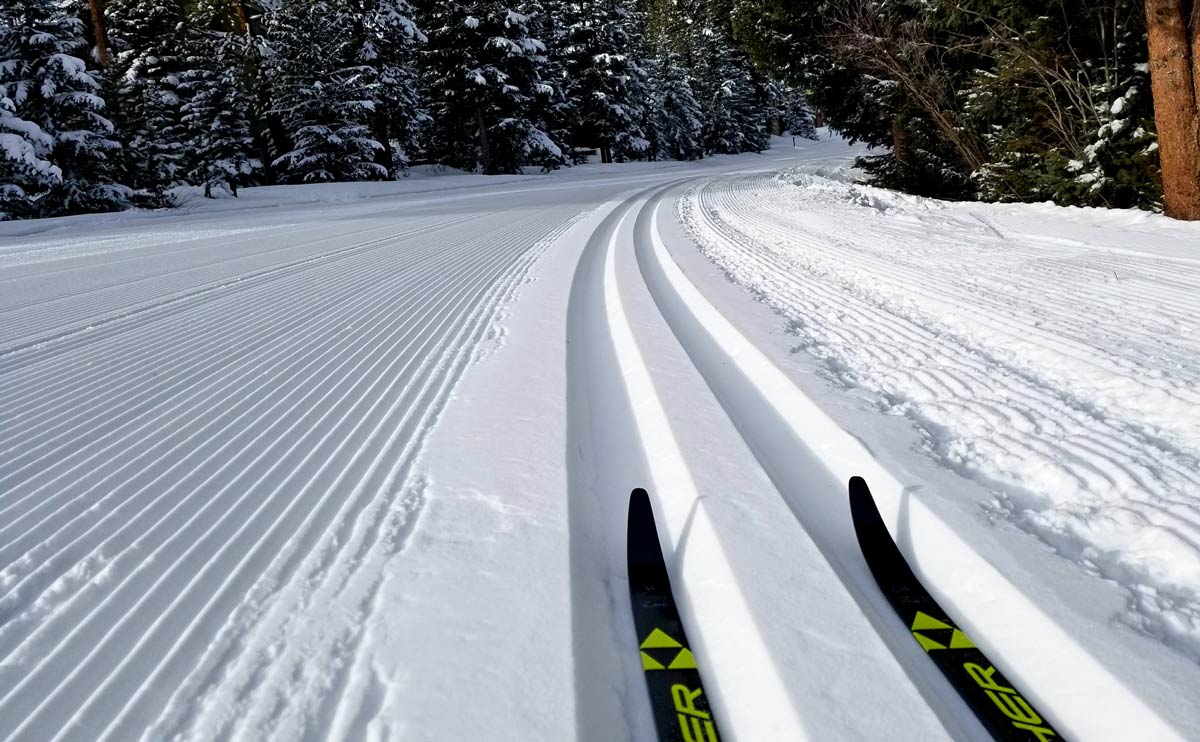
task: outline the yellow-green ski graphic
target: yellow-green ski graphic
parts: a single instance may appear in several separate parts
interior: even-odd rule
[[[627,551],[631,602],[641,661],[660,742],[720,742],[718,728],[704,691],[696,658],[691,650],[673,597],[648,495],[645,490],[637,489],[632,494],[630,502]]]

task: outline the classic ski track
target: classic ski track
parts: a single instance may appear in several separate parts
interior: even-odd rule
[[[584,459],[602,455],[621,458],[620,466],[592,459],[580,477],[573,477],[571,501],[608,501],[608,510],[589,513],[591,519],[616,520],[623,528],[627,491],[607,491],[628,481],[647,484],[664,528],[670,530],[676,543],[686,528],[689,558],[705,573],[705,581],[684,586],[678,560],[669,558],[683,621],[696,651],[704,656],[705,627],[692,621],[690,605],[695,600],[722,604],[731,615],[739,616],[742,627],[753,626],[753,620],[712,521],[697,490],[643,360],[621,301],[615,260],[624,225],[631,223],[652,196],[670,189],[674,184],[647,189],[617,205],[594,233],[577,267],[571,294],[571,337],[592,337],[587,344],[572,344],[568,374],[580,384],[571,397],[575,404],[571,449],[579,448]],[[757,668],[757,693],[736,708],[723,704],[714,675],[701,668],[723,739],[809,739],[760,634],[752,630],[728,632],[723,641],[736,649],[738,661]],[[644,683],[635,653],[623,651],[621,658],[634,699],[624,696],[622,703],[644,708]],[[609,599],[609,608],[617,614],[614,627],[628,624],[628,588],[622,584]],[[612,637],[618,649],[629,647],[629,635]],[[611,391],[625,399],[619,413],[613,409]],[[638,715],[627,708],[623,714],[629,723],[637,725]],[[637,440],[630,440],[616,431],[628,427]],[[644,722],[650,730],[654,723],[647,715]],[[631,731],[640,740],[644,732]]]
[[[909,291],[932,302],[946,302],[952,291],[931,295],[920,275],[873,260],[866,276],[886,276],[899,290],[866,289],[837,273],[876,249],[796,226],[789,230],[771,223],[784,219],[763,208],[762,188],[792,187],[759,178],[731,178],[698,188],[683,204],[700,221],[716,253],[735,257],[735,280],[770,287],[773,307],[789,318],[814,322],[818,355],[824,346],[852,349],[862,357],[848,367],[895,369],[898,377],[872,381],[901,390],[888,396],[890,405],[909,415],[928,435],[930,451],[947,466],[1013,498],[1013,520],[1075,558],[1089,545],[1087,538],[1073,535],[1069,525],[1101,508],[1121,520],[1125,540],[1156,535],[1178,543],[1180,549],[1200,550],[1200,506],[1190,494],[1200,489],[1200,422],[1177,411],[1200,403],[1200,381],[1187,371],[1193,364],[1183,358],[1197,343],[1183,342],[1169,354],[1156,356],[1165,368],[1179,369],[1175,381],[1129,361],[1129,367],[1113,368],[1098,352],[1077,344],[1059,349],[1048,335],[1023,321],[1006,320],[1014,311],[999,311],[985,322],[1006,327],[998,343],[981,348],[979,338],[965,337],[902,299]],[[1189,617],[1199,610],[1193,590],[1155,578],[1155,568],[1124,560],[1120,551],[1086,558],[1103,574],[1115,576],[1122,584],[1148,582],[1162,602],[1130,600],[1128,622],[1144,631],[1200,657],[1195,631],[1179,625],[1171,610]],[[1029,486],[1055,492],[1060,499],[1051,503],[1019,486],[991,480],[971,466],[971,459],[1002,460],[1038,461],[1040,481]],[[1035,345],[1040,353],[1064,359],[1055,378],[1008,362],[1004,343]],[[925,406],[960,423],[985,428],[986,435],[947,440],[937,419],[925,418]],[[1090,321],[1087,301],[1096,293],[1083,291],[1073,310],[1061,303],[1056,329]],[[1114,397],[1112,374],[1089,375],[1089,365],[1120,373],[1122,395]],[[959,294],[952,313],[978,318],[969,300]],[[1181,262],[1180,273],[1200,283],[1200,270]],[[775,244],[803,244],[804,251],[783,252]],[[1171,321],[1186,322],[1200,312],[1181,312]],[[837,376],[845,362],[835,355],[830,367]],[[1011,244],[990,246],[983,237],[984,249],[1015,250]],[[1125,341],[1115,341],[1113,354],[1119,357]],[[903,262],[903,250],[884,257]],[[1020,300],[1009,294],[1007,302],[1020,308]],[[825,319],[832,311],[841,315],[837,322]]]
[[[650,242],[636,245],[641,272],[668,324],[807,532],[814,538],[851,593],[867,607],[879,591],[862,570],[852,568],[862,558],[830,529],[827,513],[844,510],[840,500],[822,502],[823,496],[844,499],[844,483],[854,474],[865,476],[875,490],[882,514],[895,534],[900,530],[912,535],[903,541],[909,557],[939,600],[960,619],[970,635],[1072,739],[1179,739],[1179,734],[1056,624],[1053,619],[975,551],[938,514],[907,491],[858,440],[843,431],[708,302],[674,262],[659,234],[655,209]],[[799,469],[790,453],[798,447],[818,453],[832,480],[843,484],[825,492],[801,492],[796,486],[809,475]],[[928,343],[930,335],[897,319],[886,324],[878,335],[853,339],[866,348],[888,348],[890,335]],[[1006,606],[1006,615],[1020,615],[1020,624],[1007,624],[988,608],[998,604]],[[1054,666],[1043,666],[1040,647],[1054,646],[1057,656]],[[817,279],[803,283],[804,292],[828,291]],[[697,190],[723,187],[734,178],[708,181]],[[1092,703],[1090,699],[1127,698],[1127,705]],[[765,250],[750,242],[744,249],[751,260]],[[875,619],[881,632],[889,631],[887,619]],[[866,311],[841,294],[850,304],[846,312]],[[906,634],[905,627],[892,624],[890,631]],[[969,384],[986,380],[982,375],[972,374]],[[969,383],[964,377],[943,383]],[[960,586],[970,583],[973,588],[965,593]],[[923,550],[919,544],[938,544]]]
[[[100,296],[90,303],[80,303],[69,308],[57,307],[52,314],[46,306],[30,306],[28,314],[59,318],[62,314],[76,314],[89,318],[81,324],[50,330],[31,337],[16,338],[14,343],[0,350],[0,359],[34,349],[61,354],[72,348],[61,345],[64,341],[84,333],[90,334],[85,343],[95,342],[90,335],[111,324],[123,322],[167,309],[186,310],[196,304],[213,298],[213,294],[233,289],[243,290],[322,263],[355,257],[358,253],[386,247],[405,238],[417,236],[466,221],[473,216],[465,216],[398,234],[394,233],[378,238],[242,273],[226,275],[197,287],[184,279],[189,271],[183,271],[177,282],[162,282],[159,276],[135,280],[135,284],[145,281],[150,284],[147,288],[156,298],[142,303],[135,303],[115,313],[91,318],[96,307],[106,306],[108,297]],[[223,274],[232,269],[237,261],[222,261],[215,265],[222,270],[212,272]],[[29,324],[29,320],[14,312],[16,316],[5,318],[8,324]],[[189,287],[171,294],[174,284],[181,284]],[[1,372],[10,366],[0,365]],[[125,300],[124,292],[116,292]],[[71,296],[63,300],[71,300],[77,297]]]
[[[744,227],[749,224],[789,243],[803,244],[810,255],[861,268],[867,275],[888,275],[906,295],[920,297],[931,303],[951,303],[956,314],[967,318],[970,325],[988,327],[1005,339],[1031,343],[1077,363],[1072,372],[1072,391],[1056,389],[1057,394],[1079,394],[1081,385],[1090,382],[1089,366],[1102,372],[1095,383],[1111,382],[1111,371],[1138,378],[1138,383],[1172,399],[1200,405],[1200,377],[1188,374],[1188,361],[1200,348],[1200,340],[1177,333],[1178,322],[1200,314],[1200,303],[1194,292],[1178,305],[1165,303],[1161,294],[1128,287],[1110,297],[1098,292],[1072,293],[1070,301],[1050,291],[1040,297],[1036,308],[1040,315],[1016,315],[1019,325],[1008,319],[1023,308],[1012,296],[1029,289],[1026,285],[1007,287],[1007,293],[986,282],[939,283],[937,293],[930,289],[919,267],[909,265],[904,251],[887,251],[867,243],[850,245],[842,238],[826,233],[815,234],[788,221],[787,215],[761,208],[761,195],[775,184],[772,178],[755,177],[712,183],[696,193],[701,215],[709,226],[728,236],[753,240],[757,248],[752,252],[765,263],[788,264],[788,259],[750,235]],[[1177,313],[1163,334],[1172,337],[1172,342],[1155,345],[1156,352],[1163,353],[1155,368],[1145,367],[1137,350],[1151,333],[1117,337],[1101,354],[1087,340],[1089,333],[1081,329],[1091,315],[1110,313],[1160,314],[1165,304]],[[1021,248],[1008,241],[982,236],[972,242],[972,248],[995,251],[1008,262]],[[914,227],[911,238],[925,245],[946,244],[945,259],[954,260],[955,243]],[[1102,248],[1082,251],[1123,271],[1133,256],[1106,257]],[[1030,266],[1044,266],[1046,253],[1028,252]],[[1177,368],[1180,375],[1160,378],[1162,367]],[[1049,273],[1041,285],[1054,286],[1057,275]],[[1138,413],[1143,404],[1121,409],[1122,414]],[[1172,419],[1151,419],[1152,424],[1170,426]],[[726,215],[721,221],[711,218],[713,209]],[[1193,279],[1200,282],[1200,270],[1192,270]],[[1125,362],[1115,367],[1113,355]],[[891,227],[892,231],[905,231],[903,226]],[[994,315],[981,308],[998,310]],[[1049,309],[1056,313],[1042,316]]]
[[[229,672],[237,676],[238,703],[252,715],[273,708],[247,727],[225,728],[230,739],[260,739],[276,725],[296,722],[280,712],[313,684],[344,684],[361,638],[361,623],[322,641],[330,664],[344,669],[326,678],[304,670],[306,648],[286,646],[287,630],[338,595],[351,588],[362,613],[368,613],[379,575],[359,568],[399,549],[420,510],[420,495],[405,480],[422,441],[501,307],[553,239],[578,218],[543,209],[509,221],[499,230],[485,218],[450,247],[429,239],[416,251],[372,251],[367,243],[354,243],[350,260],[307,260],[278,276],[188,307],[219,319],[211,325],[179,313],[154,313],[108,337],[89,336],[80,360],[44,359],[27,370],[31,376],[54,374],[63,384],[5,386],[6,410],[20,403],[22,421],[37,425],[48,410],[53,423],[34,438],[13,435],[5,445],[28,454],[16,470],[6,470],[0,517],[5,569],[0,574],[0,739],[80,738],[127,740],[158,720],[146,742],[186,728],[195,719],[179,710],[198,697],[206,709]],[[350,728],[358,717],[356,692],[315,709],[312,729]],[[374,240],[382,246],[460,221],[454,219]],[[77,370],[91,362],[122,384],[109,387]],[[282,681],[261,699],[255,680],[267,673]],[[170,362],[171,384],[145,369]],[[315,307],[289,305],[320,287]],[[138,397],[153,383],[165,386],[150,400]],[[90,400],[87,408],[61,398],[71,394]],[[113,455],[122,450],[137,450],[132,459]],[[271,492],[258,492],[273,473]],[[390,269],[400,281],[379,280]]]

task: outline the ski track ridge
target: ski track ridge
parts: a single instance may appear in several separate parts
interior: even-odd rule
[[[853,474],[867,477],[891,530],[909,532],[909,559],[924,573],[928,586],[957,617],[992,658],[1070,738],[1130,738],[1176,739],[1178,734],[1005,577],[930,508],[914,497],[856,439],[841,429],[707,301],[675,263],[659,235],[657,207],[652,214],[649,240],[635,243],[641,273],[663,316],[762,466],[850,592],[871,615],[868,598],[879,591],[863,570],[852,568],[862,560],[852,539],[845,537],[850,519],[831,517],[846,510],[844,484]],[[817,452],[835,486],[824,491],[803,484],[813,478],[794,453],[805,450]],[[908,642],[907,631],[889,614],[872,618],[880,634],[902,634]],[[1051,668],[1043,665],[1039,647],[1055,646],[1061,661]],[[1090,703],[1088,698],[1128,698],[1120,708]],[[974,587],[969,596],[950,588],[969,574]],[[936,553],[911,544],[937,544]],[[699,187],[699,191],[724,181],[712,180]],[[988,608],[1004,604],[1003,616]],[[971,596],[986,595],[982,604]]]
[[[680,203],[684,222],[709,256],[789,320],[804,349],[823,360],[838,382],[876,392],[885,411],[910,417],[924,433],[928,450],[941,464],[996,491],[1005,515],[1072,559],[1133,588],[1125,621],[1136,628],[1200,658],[1200,574],[1183,569],[1200,549],[1200,506],[1190,494],[1200,490],[1200,421],[1178,410],[1200,406],[1200,380],[1190,370],[1200,342],[1177,331],[1200,312],[1200,299],[1172,303],[1127,279],[1097,284],[1095,276],[1073,277],[1046,263],[1044,252],[986,234],[973,237],[970,257],[956,257],[962,246],[894,216],[888,230],[912,232],[912,244],[893,251],[869,241],[850,241],[822,222],[810,226],[812,211],[797,212],[786,200],[796,188],[784,177],[755,176],[711,182],[692,190]],[[1169,339],[1149,348],[1138,336],[1123,335],[1124,323],[1103,321],[1119,310],[1151,317]],[[1013,266],[1014,279],[997,287],[973,279],[964,265],[979,256]],[[938,269],[936,282],[919,268],[931,251],[940,260],[965,260],[963,269]],[[1141,266],[1150,261],[1092,249],[1103,265]],[[1200,284],[1195,263],[1180,263],[1176,276]],[[1020,300],[1032,287],[1045,287],[1034,306]],[[933,210],[916,212],[920,220],[951,218]],[[1064,282],[1083,285],[1070,293],[1052,288]],[[1077,271],[1093,270],[1070,250]],[[1100,530],[1091,524],[1101,510],[1105,513]],[[1139,545],[1151,542],[1165,545],[1149,551]],[[1155,368],[1174,368],[1170,377]]]
[[[207,735],[212,721],[224,739],[321,738],[332,729],[359,729],[370,720],[369,698],[381,690],[372,683],[345,696],[352,666],[375,676],[361,647],[385,560],[401,549],[419,514],[423,495],[409,476],[425,436],[507,300],[555,238],[580,216],[528,211],[498,228],[483,217],[450,245],[426,237],[463,219],[442,220],[268,269],[273,281],[228,280],[171,300],[186,302],[186,311],[162,312],[160,302],[132,321],[113,321],[118,333],[82,333],[77,357],[46,356],[7,374],[3,408],[23,411],[0,450],[7,450],[0,508],[0,625],[0,739],[158,739]],[[328,615],[334,597],[348,597],[354,616]],[[246,715],[218,721],[231,697]],[[304,699],[333,689],[328,702],[305,707]],[[39,376],[57,381],[44,387],[31,383]],[[6,386],[14,376],[25,376],[27,384]],[[73,373],[94,363],[96,374]],[[197,322],[196,311],[216,320]],[[216,291],[206,302],[188,301]]]

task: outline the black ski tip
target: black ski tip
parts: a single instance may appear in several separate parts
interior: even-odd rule
[[[649,506],[649,496],[647,491],[643,488],[636,488],[632,490],[630,497],[630,509],[631,515],[636,506],[637,507]]]
[[[631,569],[646,565],[654,567],[663,563],[663,559],[652,506],[648,492],[642,488],[636,488],[631,492],[629,506],[627,529],[627,545],[628,557]]]
[[[865,479],[859,476],[852,476],[849,481],[849,497],[851,510],[856,523],[865,520],[880,519],[879,513],[872,494]]]

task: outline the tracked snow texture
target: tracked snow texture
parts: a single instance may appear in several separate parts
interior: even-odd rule
[[[196,198],[182,209],[0,224],[0,742],[261,742],[502,740],[640,742],[654,733],[625,578],[628,492],[649,490],[674,593],[724,740],[986,739],[985,732],[880,595],[855,540],[845,489],[850,475],[865,475],[898,546],[938,602],[1068,739],[1198,739],[1196,636],[1197,434],[1194,228],[1149,215],[1022,207],[945,206],[811,175],[847,166],[859,151],[823,130],[821,141],[779,140],[763,155],[571,168],[549,175],[479,176],[418,171],[403,182],[255,188],[218,202]],[[719,265],[789,319],[794,332],[701,254],[687,231]],[[1013,522],[1125,586],[1124,591],[1060,556]]]
[[[513,210],[501,222],[441,209],[363,220],[348,235],[334,220],[328,229],[306,224],[273,232],[271,246],[258,246],[255,233],[234,229],[139,249],[119,240],[101,242],[64,261],[34,261],[18,252],[7,256],[0,310],[0,374],[4,379],[0,444],[0,738],[162,740],[198,727],[207,739],[362,738],[354,723],[369,698],[370,655],[361,655],[364,625],[389,556],[402,549],[423,508],[422,483],[409,477],[414,456],[505,299],[576,210]]]
[[[816,356],[839,383],[871,393],[884,413],[907,416],[920,428],[929,455],[994,492],[996,509],[1074,560],[1129,588],[1128,623],[1200,659],[1200,363],[1200,234],[1191,226],[1140,213],[1033,206],[957,205],[901,195],[847,182],[843,172],[809,171],[727,178],[694,188],[680,203],[680,215],[708,257],[787,319],[798,350]]]

